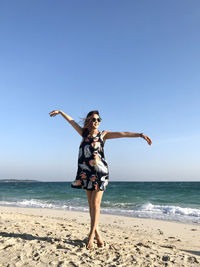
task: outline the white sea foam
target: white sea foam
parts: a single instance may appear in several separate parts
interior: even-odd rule
[[[72,210],[89,211],[89,208],[87,207],[80,207],[78,204],[77,206],[71,205],[70,201],[68,204],[68,205],[62,202],[49,203],[48,201],[44,201],[33,199],[29,199],[31,200],[23,199],[25,200],[12,202],[8,201],[0,201],[0,205],[5,206],[15,206],[19,207],[36,208],[42,208],[55,209]],[[79,201],[80,203],[80,200]]]
[[[163,205],[155,205],[151,203],[146,203],[142,205],[134,206],[130,206],[131,203],[128,203],[125,210],[125,203],[114,203],[109,208],[107,202],[107,207],[103,207],[102,209],[102,213],[117,214],[136,217],[147,218],[178,221],[182,222],[195,223],[200,224],[200,209],[190,208],[177,206]]]
[[[195,223],[200,224],[200,209],[194,208],[183,207],[170,205],[155,205],[151,203],[146,203],[142,205],[131,205],[131,203],[114,203],[107,201],[102,203],[101,213],[114,214],[129,216],[136,217],[150,218],[167,220],[171,220],[185,222]],[[73,200],[52,202],[43,200],[33,199],[28,200],[26,199],[19,201],[12,202],[10,201],[0,201],[0,205],[7,206],[29,207],[36,208],[41,208],[60,209],[64,210],[89,211],[87,202],[77,198],[76,201],[74,198]]]
[[[145,203],[145,204],[134,207],[131,209],[126,209],[120,208],[122,209],[108,208],[102,208],[102,212],[109,213],[119,214],[124,215],[136,217],[151,218],[156,219],[171,220],[185,222],[197,223],[200,224],[200,209],[188,208],[181,207],[177,206],[161,205],[154,205],[151,203]]]
[[[177,206],[159,205],[154,205],[150,203],[147,203],[142,206],[141,207],[141,211],[146,212],[159,213],[169,215],[181,215],[186,216],[199,217],[200,219],[200,209],[186,208],[181,207]]]

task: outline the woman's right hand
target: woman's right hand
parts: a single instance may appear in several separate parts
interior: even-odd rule
[[[79,126],[73,119],[73,118],[63,112],[64,111],[58,110],[54,110],[48,114],[52,117],[55,117],[56,115],[61,114],[63,117],[64,118],[68,121],[77,132],[82,136],[83,131],[82,127]]]
[[[56,117],[55,116],[61,113],[60,110],[54,110],[48,114],[52,117]]]

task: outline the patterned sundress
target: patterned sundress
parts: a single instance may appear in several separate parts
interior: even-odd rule
[[[83,138],[79,148],[78,163],[78,168],[76,178],[74,182],[72,182],[71,187],[81,189],[85,189],[93,191],[98,190],[104,191],[108,185],[109,173],[108,166],[104,156],[104,150],[103,131],[101,132],[98,131],[97,135],[90,137],[88,136]]]

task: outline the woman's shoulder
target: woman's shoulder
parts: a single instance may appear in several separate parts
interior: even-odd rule
[[[100,132],[103,137],[110,131],[104,130],[103,130]]]
[[[100,135],[101,139],[105,142],[105,138],[104,140],[105,135],[109,132],[105,130],[101,130],[103,131],[100,131]]]
[[[105,130],[101,130],[103,131],[99,131],[99,133],[102,137],[102,134],[104,136],[106,132]]]

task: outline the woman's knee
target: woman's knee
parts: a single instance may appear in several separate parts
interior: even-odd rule
[[[99,192],[95,192],[94,190],[94,194],[93,192],[90,203],[92,209],[99,209],[101,204],[102,195],[101,191],[99,194]]]
[[[92,205],[90,201],[89,203],[89,211],[93,210],[92,209]]]
[[[101,208],[100,207],[100,205],[101,201],[99,200],[94,200],[96,201],[91,201],[90,206],[91,204],[90,208],[94,210]]]

